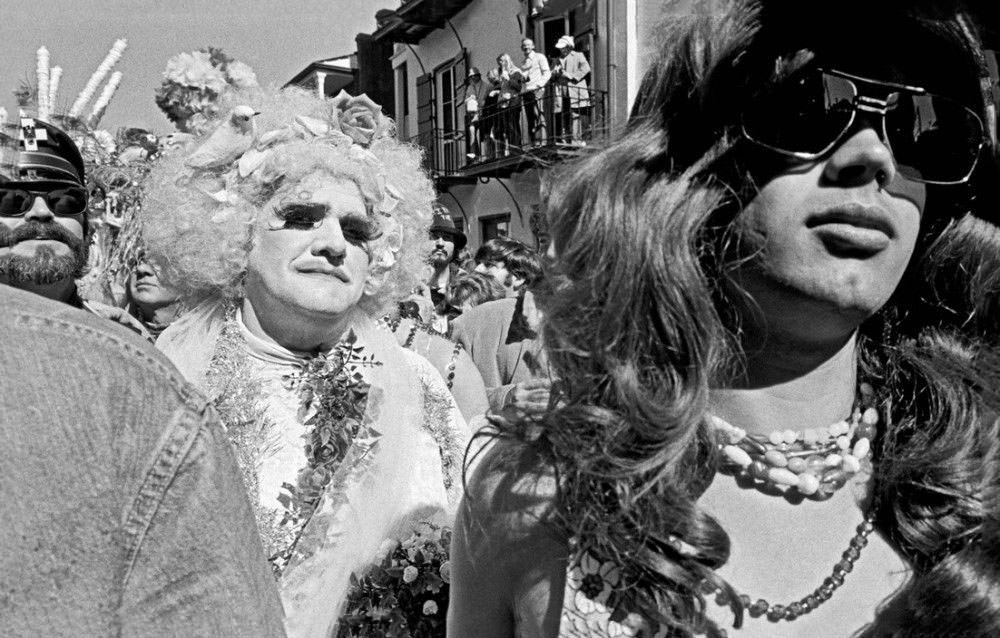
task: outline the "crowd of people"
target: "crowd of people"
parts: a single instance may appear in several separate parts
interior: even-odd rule
[[[569,34],[560,37],[555,46],[559,56],[550,60],[537,50],[531,37],[521,41],[522,62],[516,65],[510,55],[505,52],[496,58],[497,66],[489,70],[485,79],[477,67],[470,67],[465,84],[464,104],[466,117],[467,159],[471,162],[502,157],[518,152],[521,148],[553,143],[585,146],[591,134],[592,92],[589,87],[591,67],[585,55],[575,48],[575,39]]]
[[[437,200],[418,148],[397,139],[392,121],[366,96],[323,99],[296,88],[237,90],[221,95],[212,116],[150,162],[138,207],[100,273],[86,273],[94,234],[87,164],[71,134],[26,112],[0,133],[0,508],[0,624],[9,636],[206,636],[548,638],[743,636],[986,637],[1000,635],[1000,365],[996,339],[1000,251],[996,105],[974,15],[958,4],[844,2],[821,7],[777,0],[739,0],[716,14],[675,21],[668,27],[622,136],[553,171],[542,192],[552,243],[538,250],[506,236],[484,242],[470,258],[468,239]],[[552,69],[525,39],[523,107],[530,113]],[[79,282],[126,276],[120,300]],[[572,42],[565,41],[562,73],[573,80]],[[545,127],[535,110],[528,131]]]

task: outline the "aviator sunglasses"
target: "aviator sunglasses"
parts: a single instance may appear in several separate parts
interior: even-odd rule
[[[85,212],[88,198],[86,190],[79,187],[69,187],[43,191],[26,189],[22,187],[14,188],[0,185],[0,216],[9,217],[20,217],[30,210],[36,197],[41,198],[53,214],[57,216],[76,216]]]
[[[783,84],[752,104],[742,117],[742,133],[751,142],[783,155],[805,161],[816,161],[832,151],[851,132],[860,111],[863,117],[881,119],[882,139],[892,153],[898,173],[911,180],[931,184],[948,185],[965,183],[972,174],[985,141],[984,127],[979,115],[955,100],[930,93],[918,87],[873,80],[830,69],[814,68]],[[859,86],[870,90],[863,94]]]

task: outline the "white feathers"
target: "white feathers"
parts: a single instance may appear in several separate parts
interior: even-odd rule
[[[185,165],[196,169],[205,170],[224,167],[229,165],[245,153],[253,146],[256,139],[256,127],[253,117],[258,114],[249,106],[241,105],[236,107],[223,122],[196,151],[185,160]]]

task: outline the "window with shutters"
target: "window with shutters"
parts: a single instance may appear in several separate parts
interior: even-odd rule
[[[432,171],[436,169],[437,160],[436,145],[434,140],[436,127],[435,123],[436,115],[434,74],[423,74],[416,80],[417,110],[417,126],[416,137],[413,141],[424,149],[424,158],[428,169]]]
[[[441,101],[439,112],[441,117],[440,126],[445,133],[450,132],[455,130],[456,115],[456,105],[459,101],[456,91],[457,84],[453,66],[443,70],[439,73],[440,89],[439,93]]]
[[[459,169],[464,165],[465,151],[465,107],[464,102],[465,78],[467,65],[465,50],[435,69],[437,100],[436,104],[438,132],[436,136],[438,145],[437,154],[437,169],[449,173]]]

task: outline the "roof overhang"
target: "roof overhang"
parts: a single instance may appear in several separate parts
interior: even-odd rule
[[[453,17],[472,2],[472,0],[406,0],[401,7],[381,19],[381,25],[372,36],[373,41],[386,41],[398,43],[417,44],[431,32],[444,27],[447,20]]]

